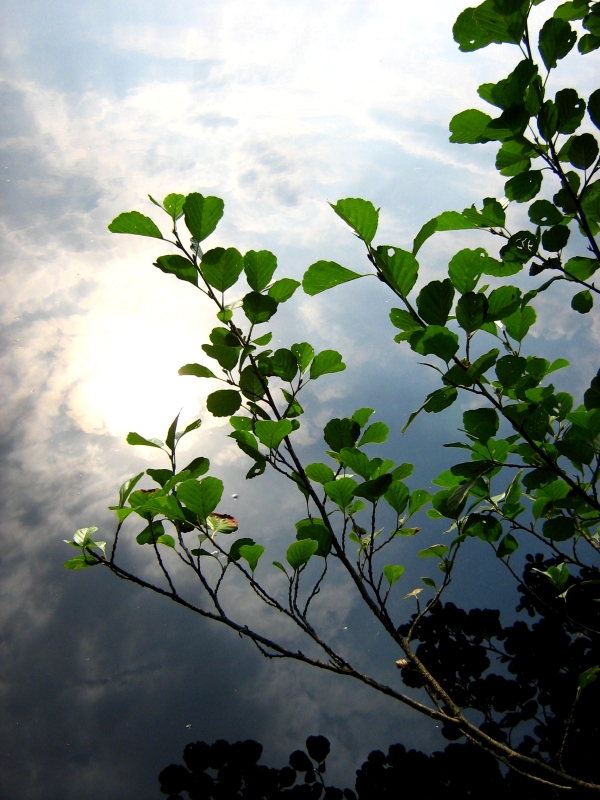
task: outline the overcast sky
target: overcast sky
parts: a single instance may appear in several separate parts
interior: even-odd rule
[[[109,234],[105,227],[119,212],[135,208],[162,221],[146,194],[161,198],[169,192],[216,194],[225,200],[225,216],[209,244],[274,251],[282,274],[297,278],[320,257],[364,270],[364,252],[326,202],[359,195],[381,206],[379,242],[407,247],[423,222],[445,209],[460,209],[489,195],[502,197],[503,180],[493,168],[494,145],[476,148],[448,144],[448,121],[459,110],[484,104],[476,96],[477,84],[505,76],[516,61],[515,49],[492,47],[475,54],[459,54],[450,29],[464,2],[455,0],[341,2],[334,0],[254,1],[4,0],[1,39],[1,254],[3,512],[0,701],[2,708],[0,796],[30,800],[157,798],[156,775],[192,738],[259,738],[276,764],[314,732],[333,739],[336,775],[350,774],[371,749],[399,740],[424,749],[440,745],[434,727],[358,687],[287,664],[265,664],[251,646],[97,570],[69,575],[60,566],[70,553],[61,541],[82,525],[98,525],[107,536],[113,521],[109,511],[120,481],[158,462],[155,456],[124,444],[128,430],[161,437],[180,408],[187,419],[201,414],[209,384],[177,376],[177,368],[198,358],[213,318],[188,287],[150,266],[160,251],[155,241]],[[398,430],[434,384],[415,370],[413,358],[392,342],[388,298],[376,281],[312,299],[298,293],[273,323],[282,345],[303,340],[342,351],[348,370],[310,389],[301,441],[308,459],[322,458],[322,426],[330,418],[370,404],[393,430],[385,455],[415,462],[422,486],[442,468],[447,454],[437,448],[461,413],[425,419],[403,438]],[[301,512],[300,499],[274,479],[244,483],[247,462],[210,416],[186,446],[189,453],[209,455],[244,532],[277,542]],[[388,680],[394,680],[394,651],[379,644],[370,623],[345,592],[331,589],[322,620],[335,640]],[[599,331],[591,319],[566,315],[551,294],[542,300],[536,345],[544,352],[584,353],[577,376],[594,374]],[[422,250],[423,281],[441,273],[453,251],[481,241],[472,233],[432,238]],[[595,89],[594,57],[566,59],[560,81],[576,80],[581,93]],[[463,599],[469,603],[487,583],[483,562],[473,558]]]

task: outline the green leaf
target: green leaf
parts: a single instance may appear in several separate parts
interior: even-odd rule
[[[584,100],[580,98],[574,89],[567,88],[557,92],[555,96],[555,101],[558,112],[558,132],[565,134],[573,134],[579,127],[585,113],[586,105]]]
[[[374,409],[368,408],[361,408],[354,412],[352,419],[358,423],[361,429],[365,426],[371,416],[374,412]]]
[[[364,498],[373,504],[386,494],[393,480],[391,474],[385,474],[375,479],[366,481],[358,486],[354,491],[354,496]]]
[[[176,490],[177,497],[183,505],[204,523],[209,515],[215,510],[221,499],[224,488],[222,481],[214,477],[208,476],[201,481],[191,480],[185,481],[178,486]]]
[[[366,244],[370,244],[376,233],[378,225],[378,212],[370,201],[356,198],[349,198],[340,200],[335,204],[330,204],[333,209],[356,233]]]
[[[235,367],[238,361],[239,353],[239,348],[225,346],[223,345],[202,345],[202,348],[207,355],[218,362],[223,369],[230,371]]]
[[[189,282],[196,286],[198,285],[198,277],[196,267],[187,259],[178,255],[168,255],[158,257],[154,265],[166,274],[174,274],[178,279]]]
[[[416,352],[423,355],[434,354],[448,363],[458,350],[459,346],[458,336],[444,327],[436,325],[430,325],[423,331],[416,331],[410,335],[409,342],[412,349]]]
[[[467,519],[462,530],[466,535],[479,538],[487,542],[495,542],[499,540],[503,533],[502,525],[497,518],[491,515],[483,514],[471,514]]]
[[[573,47],[577,39],[577,33],[574,31],[566,20],[558,18],[550,18],[545,22],[540,31],[538,44],[540,53],[545,65],[548,70],[557,66],[557,61],[565,57]]]
[[[589,313],[593,306],[593,298],[589,290],[585,290],[573,296],[571,303],[571,307],[579,313],[584,314]]]
[[[480,277],[489,258],[486,252],[483,248],[478,248],[474,250],[468,249],[464,249],[460,251],[451,259],[448,270],[451,281],[454,286],[461,295],[469,292],[473,292]]]
[[[256,368],[249,366],[244,368],[240,374],[239,385],[243,395],[248,399],[252,401],[256,401],[260,399],[264,396],[266,389],[265,385],[266,379],[258,374]]]
[[[296,542],[289,546],[287,551],[286,558],[293,570],[296,571],[301,567],[306,564],[319,548],[319,542],[309,539],[305,539]]]
[[[300,282],[290,278],[284,278],[277,281],[269,288],[268,293],[269,296],[278,303],[282,303],[285,302],[292,297],[297,288],[301,285]]]
[[[541,170],[530,170],[521,173],[510,179],[505,185],[505,195],[509,200],[513,200],[520,203],[529,201],[538,194],[541,188],[542,180],[543,176]]]
[[[549,252],[561,252],[567,244],[570,234],[569,228],[563,225],[557,225],[545,231],[542,236],[542,244],[545,250]]]
[[[423,324],[411,314],[407,311],[401,309],[393,308],[390,311],[390,320],[394,326],[404,331],[423,330]]]
[[[296,537],[298,541],[312,540],[318,543],[318,547],[314,554],[324,558],[328,556],[331,551],[333,541],[331,531],[324,525],[319,522],[312,523],[308,520],[308,524],[304,524],[297,529]]]
[[[235,541],[231,546],[229,553],[229,560],[235,562],[239,561],[241,557],[240,550],[241,546],[254,546],[256,543],[250,538],[240,538]]]
[[[397,467],[390,473],[395,481],[399,481],[410,476],[414,472],[414,467],[412,464],[404,463]]]
[[[197,457],[190,462],[187,466],[184,471],[188,471],[190,474],[190,478],[197,478],[204,474],[208,471],[210,464],[209,459],[202,457]]]
[[[384,575],[391,586],[397,582],[404,572],[405,568],[400,565],[385,565],[383,568]]]
[[[178,374],[185,376],[187,375],[202,378],[216,378],[217,376],[208,368],[202,365],[193,363],[185,365],[178,370]]]
[[[384,277],[389,284],[404,297],[408,296],[417,281],[419,265],[414,255],[402,249],[389,246],[379,246],[376,251],[376,259],[379,267]]]
[[[255,292],[252,292],[245,295],[242,302],[242,306],[245,314],[249,321],[254,325],[266,322],[277,312],[278,304],[272,297]]]
[[[418,557],[425,558],[431,557],[442,558],[449,552],[449,548],[447,546],[440,544],[436,545],[433,545],[417,553]]]
[[[417,299],[417,305],[421,318],[430,325],[441,326],[445,325],[451,310],[454,296],[454,287],[448,278],[443,281],[433,281],[423,287]]]
[[[73,558],[64,563],[64,568],[70,570],[77,570],[95,566],[100,563],[97,559],[85,552],[84,554]],[[117,233],[122,231],[113,231]],[[128,232],[127,230],[122,232]]]
[[[204,253],[200,266],[201,273],[209,285],[218,291],[223,292],[234,285],[237,281],[242,270],[243,264],[242,257],[238,250],[234,248],[225,249],[221,247],[217,247]]]
[[[310,365],[314,356],[314,350],[310,344],[306,342],[292,345],[291,350],[296,358],[301,375],[304,374]]]
[[[537,225],[548,226],[558,225],[563,220],[563,216],[556,206],[551,203],[547,200],[536,200],[529,208],[528,212],[531,222]]]
[[[454,116],[451,121],[449,128],[451,133],[450,142],[455,143],[470,143],[468,144],[481,143],[487,141],[485,134],[486,129],[492,118],[487,114],[475,109],[469,109]]]
[[[347,269],[334,262],[328,261],[318,261],[310,266],[303,277],[302,284],[303,289],[306,294],[313,296],[343,283],[360,278],[365,276]]]
[[[600,36],[595,35],[591,34],[586,34],[579,39],[578,48],[581,54],[586,54],[600,48]]]
[[[535,310],[530,306],[526,306],[522,309],[519,309],[509,316],[503,319],[507,334],[520,343],[524,339],[532,325],[535,323],[537,318]]]
[[[126,438],[127,443],[131,445],[140,445],[158,448],[162,450],[162,442],[156,439],[152,440],[145,439],[145,438],[134,432],[129,432]]]
[[[371,471],[369,459],[362,451],[352,447],[345,447],[341,449],[340,454],[343,465],[367,480],[371,477]]]
[[[500,542],[497,548],[496,553],[497,557],[500,558],[510,557],[518,548],[518,542],[512,534],[508,533],[504,537]]]
[[[517,385],[524,373],[527,365],[526,359],[522,357],[509,355],[499,359],[496,365],[496,374],[499,381],[504,388],[511,388]]]
[[[589,116],[595,126],[600,129],[600,89],[596,90],[590,95],[587,106]]]
[[[185,196],[180,194],[172,193],[166,196],[163,201],[163,207],[165,210],[172,218],[175,222],[183,213],[183,206],[185,202]]]
[[[600,666],[596,665],[591,667],[580,674],[578,681],[578,685],[580,689],[587,687],[589,685],[595,681],[600,673]]]
[[[482,375],[494,365],[499,354],[499,349],[492,349],[478,358],[468,369],[468,378],[474,382],[480,379]]]
[[[352,419],[345,418],[341,419],[335,418],[328,422],[324,429],[324,437],[325,441],[334,452],[339,453],[344,448],[350,448],[354,446],[360,434],[360,427],[358,423]]]
[[[575,521],[569,517],[559,516],[546,521],[543,526],[543,535],[553,541],[566,541],[572,538],[576,533]]]
[[[335,480],[335,476],[332,469],[328,466],[320,462],[316,462],[308,465],[305,469],[305,473],[309,479],[320,484],[324,484]]]
[[[512,314],[519,308],[521,301],[521,291],[517,287],[511,286],[502,286],[491,292],[488,298],[488,308],[487,321],[502,320]]]
[[[488,302],[485,295],[472,292],[468,292],[459,299],[456,308],[456,319],[460,326],[468,333],[472,333],[480,328],[486,319]]]
[[[289,436],[293,430],[292,422],[286,419],[282,419],[276,422],[271,420],[267,421],[265,420],[257,421],[254,426],[256,435],[262,444],[269,449],[276,449],[286,436]]]
[[[219,390],[208,395],[206,402],[207,410],[215,417],[227,417],[232,415],[240,408],[242,400],[238,391],[232,390]]]
[[[154,238],[163,239],[161,232],[153,221],[148,217],[136,211],[132,211],[119,214],[108,226],[108,231],[115,233],[120,233],[131,234],[150,237]]]
[[[334,503],[336,503],[344,513],[350,505],[354,497],[354,493],[358,486],[357,482],[350,478],[345,477],[332,481],[325,484],[324,488],[327,495]]]
[[[409,508],[409,517],[413,516],[416,513],[431,500],[431,495],[425,490],[416,490],[410,495]]]
[[[565,273],[570,280],[587,280],[600,268],[600,264],[599,260],[577,256],[570,259],[564,266]]]
[[[123,507],[129,496],[141,478],[142,478],[144,474],[143,472],[138,474],[130,479],[126,481],[120,486],[119,493],[119,508]],[[168,471],[170,476],[171,472]]]
[[[358,447],[371,443],[375,443],[379,444],[387,441],[389,434],[389,428],[384,422],[375,422],[367,428],[359,442]]]
[[[502,175],[508,177],[520,174],[522,172],[529,170],[531,165],[531,157],[534,153],[529,146],[523,143],[512,140],[504,141],[497,154],[495,165]]]
[[[594,136],[588,132],[572,138],[568,153],[570,163],[575,167],[582,170],[587,169],[592,166],[598,157],[599,149],[598,144]]]
[[[553,16],[557,18],[568,20],[583,19],[589,11],[589,2],[575,2],[571,1],[562,3],[555,10]]]
[[[398,515],[401,515],[404,511],[409,500],[409,491],[405,484],[398,480],[394,480],[389,487],[384,496],[385,499]]]
[[[592,446],[586,442],[573,438],[568,438],[555,442],[555,445],[559,453],[574,462],[581,464],[590,464],[594,456],[594,450]]]
[[[210,196],[206,197],[198,193],[188,194],[182,207],[185,219],[185,224],[195,240],[200,243],[209,236],[215,229],[223,214],[224,204],[220,198]]]
[[[466,431],[477,439],[485,443],[491,438],[495,436],[499,428],[499,418],[496,409],[482,408],[466,411],[463,415],[463,424]]]
[[[310,369],[310,379],[315,380],[323,375],[343,371],[346,369],[346,365],[342,362],[342,358],[341,354],[333,350],[324,350],[315,356]]]
[[[289,350],[283,348],[276,350],[271,359],[271,368],[274,374],[279,377],[284,381],[291,382],[295,376],[298,370],[297,362],[293,353]]]
[[[427,396],[426,402],[416,411],[411,414],[408,420],[402,429],[402,433],[404,433],[419,413],[424,410],[428,413],[438,413],[454,403],[458,396],[456,389],[452,387],[446,387],[435,391]]]
[[[275,255],[269,251],[263,250],[257,252],[252,250],[246,253],[243,258],[243,266],[247,281],[251,289],[257,292],[261,292],[268,286],[277,267],[277,260]]]
[[[247,544],[239,546],[239,552],[241,557],[246,560],[252,573],[255,571],[259,560],[265,550],[263,546],[256,544],[251,545]]]

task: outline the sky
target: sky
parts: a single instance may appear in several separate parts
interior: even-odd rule
[[[183,452],[208,455],[244,532],[257,532],[276,548],[301,509],[300,499],[273,477],[245,483],[246,463],[221,424],[203,410],[210,383],[177,376],[179,366],[196,360],[215,318],[187,286],[151,267],[159,252],[153,240],[113,235],[105,227],[121,211],[136,209],[161,221],[147,197],[196,191],[224,198],[225,215],[209,245],[275,251],[281,275],[297,278],[317,259],[333,260],[359,272],[366,266],[359,244],[327,205],[342,197],[365,197],[381,208],[378,241],[407,248],[424,221],[446,209],[460,209],[487,196],[502,197],[503,180],[493,168],[494,145],[471,147],[448,144],[448,122],[454,113],[483,103],[476,95],[477,84],[505,77],[515,62],[515,49],[492,47],[475,54],[460,54],[451,36],[451,25],[465,3],[452,0],[353,2],[297,0],[143,2],[4,0],[0,52],[0,118],[2,387],[1,467],[5,501],[1,525],[0,797],[31,798],[158,798],[156,775],[193,738],[258,738],[272,763],[279,763],[310,734],[323,733],[332,740],[336,775],[350,775],[370,750],[398,740],[429,750],[444,744],[432,725],[353,684],[286,663],[266,663],[253,648],[166,602],[95,570],[70,574],[61,568],[69,553],[62,540],[86,524],[110,533],[115,492],[124,479],[158,462],[156,455],[125,444],[127,431],[162,437],[179,409],[185,420],[203,416],[202,431],[189,437]],[[348,368],[309,389],[301,445],[308,460],[322,459],[322,428],[327,420],[369,405],[393,430],[381,454],[416,464],[415,485],[424,485],[447,464],[439,445],[459,423],[461,410],[419,420],[403,438],[399,428],[436,383],[392,339],[388,299],[378,282],[361,281],[315,299],[298,292],[273,322],[279,346],[302,340],[341,351]],[[549,294],[538,304],[537,353],[579,356],[570,380],[588,382],[597,369],[598,324],[565,311],[558,295]],[[319,619],[339,645],[391,682],[396,657],[343,586],[331,588]],[[420,253],[424,282],[441,275],[453,251],[483,241],[473,232],[433,237]],[[463,602],[478,602],[488,583],[485,558],[475,551],[464,564]],[[560,68],[561,86],[574,80],[582,93],[595,89],[594,59],[573,57]],[[241,593],[234,598],[240,610],[271,624]],[[152,568],[132,543],[125,552],[148,572]],[[499,579],[489,602],[498,602],[505,584]]]

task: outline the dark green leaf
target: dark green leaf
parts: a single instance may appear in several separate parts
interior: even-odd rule
[[[345,268],[334,262],[328,261],[318,261],[310,266],[304,275],[302,282],[303,288],[306,294],[313,296],[324,291],[346,282],[347,282],[364,276],[354,272]]]
[[[375,443],[379,444],[387,441],[389,434],[389,428],[384,422],[375,422],[367,428],[360,440],[358,445],[359,447],[371,443]]]
[[[200,268],[203,276],[209,285],[221,292],[225,291],[236,283],[242,270],[243,262],[241,254],[234,248],[225,249],[221,247],[217,247],[205,253],[202,257]]]
[[[357,234],[365,243],[370,244],[374,237],[377,230],[378,222],[378,212],[370,201],[356,198],[346,198],[338,201],[335,205],[331,204],[333,209]]]
[[[552,100],[548,100],[542,104],[537,121],[539,133],[546,142],[550,142],[556,134],[558,128],[559,116],[558,108]]]
[[[201,522],[205,522],[209,515],[215,510],[221,499],[224,488],[222,481],[216,478],[208,476],[201,481],[191,480],[185,481],[179,485],[176,491],[177,498],[195,515],[199,518]]]
[[[318,542],[318,548],[314,554],[324,558],[328,556],[331,551],[332,543],[332,535],[330,530],[323,524],[319,521],[312,522],[309,519],[300,526],[296,525],[297,531],[296,537],[298,541],[309,540]]]
[[[490,116],[476,109],[469,109],[454,116],[451,121],[449,126],[451,134],[450,138],[450,142],[457,143],[479,143],[487,141],[485,134],[486,129],[491,120]]]
[[[591,667],[580,674],[578,681],[578,685],[580,689],[584,688],[594,682],[597,678],[598,674],[600,674],[600,667],[596,665]]]
[[[538,44],[540,53],[545,65],[548,70],[557,66],[557,61],[565,57],[573,47],[577,39],[577,33],[574,31],[566,20],[557,18],[549,18],[544,24],[540,31]]]
[[[140,235],[154,238],[163,239],[161,232],[153,221],[148,217],[136,211],[132,211],[119,214],[108,226],[108,230],[114,233],[120,233]]]
[[[514,104],[503,112],[498,118],[492,120],[485,129],[483,136],[485,141],[505,141],[513,138],[522,136],[528,124],[530,116],[530,112],[522,105]]]
[[[459,345],[458,336],[454,333],[443,327],[436,325],[430,325],[423,331],[416,331],[410,335],[409,344],[414,351],[423,355],[433,354],[441,358],[448,363],[458,350]]]
[[[459,324],[467,333],[472,333],[480,328],[486,319],[487,311],[487,300],[485,295],[476,293],[469,291],[460,298],[456,307],[456,317]]]
[[[293,429],[292,422],[286,419],[282,419],[276,422],[271,420],[267,421],[262,420],[256,422],[254,427],[256,435],[263,445],[270,449],[276,449],[284,438],[290,435]]]
[[[258,252],[251,250],[246,253],[243,258],[243,267],[248,284],[255,292],[262,292],[270,282],[277,267],[277,260],[274,254],[269,251],[263,250]]]
[[[158,258],[154,265],[166,274],[174,274],[178,279],[189,282],[197,286],[198,282],[197,268],[187,259],[178,255],[166,255]]]
[[[223,369],[231,371],[236,365],[238,361],[239,352],[239,348],[224,346],[226,345],[202,345],[202,348],[207,355],[218,362]]]
[[[587,0],[576,2],[570,1],[568,2],[564,2],[555,9],[553,16],[561,19],[570,20],[583,19],[589,11],[589,3]]]
[[[278,303],[282,303],[285,302],[292,297],[297,288],[301,285],[300,282],[290,278],[284,278],[275,282],[268,290],[268,295]]]
[[[433,545],[417,553],[418,557],[424,558],[429,557],[443,558],[449,550],[447,546],[440,544],[436,545]]]
[[[499,418],[497,412],[493,409],[484,408],[466,411],[463,415],[463,422],[465,430],[473,436],[483,442],[487,442],[490,438],[494,437],[499,428]]]
[[[370,502],[374,503],[387,493],[393,480],[391,474],[385,474],[373,480],[366,481],[358,486],[354,491],[354,496],[364,498]]]
[[[451,281],[454,286],[460,294],[464,294],[468,292],[473,292],[488,260],[488,256],[486,252],[483,248],[478,248],[474,250],[468,249],[464,249],[460,251],[451,259],[448,270]]]
[[[298,367],[296,359],[292,352],[283,348],[276,350],[271,359],[271,368],[274,374],[283,380],[288,382],[292,381],[298,371]]]
[[[507,334],[517,341],[522,342],[532,325],[536,322],[537,316],[535,310],[530,306],[525,306],[525,308],[517,310],[510,316],[503,318],[503,322],[505,325]]]
[[[587,106],[590,118],[595,126],[600,129],[600,89],[596,90],[590,95]]]
[[[517,356],[508,355],[500,358],[496,365],[496,374],[500,383],[505,388],[509,388],[513,387],[519,382],[525,371],[527,364],[526,358]]]
[[[188,375],[203,378],[216,378],[217,376],[209,369],[199,364],[187,364],[180,368],[178,372],[179,375]]]
[[[600,371],[592,380],[589,388],[584,395],[584,405],[587,410],[600,409]]]
[[[242,302],[243,309],[246,316],[253,325],[260,324],[266,322],[276,313],[278,306],[277,302],[270,296],[261,294],[257,292],[252,292],[245,295]]]
[[[551,540],[560,542],[569,540],[575,535],[576,529],[574,520],[568,517],[559,516],[546,521],[543,526],[543,535]]]
[[[241,557],[240,548],[244,546],[251,546],[255,545],[255,541],[250,538],[240,538],[235,541],[231,546],[229,553],[229,560],[235,562],[239,561]]]
[[[201,242],[209,236],[215,229],[223,214],[224,204],[220,198],[210,196],[206,197],[198,193],[192,193],[187,195],[182,208],[184,214],[186,226],[196,241]]]
[[[559,453],[572,461],[577,463],[590,464],[594,456],[594,450],[592,446],[586,442],[573,438],[569,438],[554,442]]]
[[[454,288],[449,278],[442,281],[433,281],[423,287],[417,299],[417,305],[421,318],[430,325],[439,326],[444,326],[446,323],[451,310],[454,296]]]
[[[538,194],[541,188],[543,173],[539,170],[530,170],[521,173],[510,179],[505,185],[505,193],[507,198],[520,203],[529,201]]]
[[[529,208],[528,212],[531,222],[536,225],[545,226],[552,226],[557,225],[563,220],[563,216],[556,206],[547,200],[536,200]]]
[[[560,252],[567,244],[570,234],[569,228],[563,225],[556,225],[543,232],[542,238],[542,244],[545,250],[549,252]]]
[[[573,296],[571,303],[571,307],[579,313],[584,314],[589,313],[593,306],[593,298],[589,290],[585,290]]]
[[[595,35],[591,34],[587,34],[579,39],[578,48],[581,54],[586,54],[600,48],[600,36]]]
[[[478,358],[468,369],[468,373],[469,379],[475,382],[489,369],[495,364],[499,353],[499,349],[492,349]]]
[[[346,447],[339,451],[343,465],[367,480],[371,477],[371,469],[368,457],[361,451],[356,448]]]
[[[305,539],[294,543],[287,549],[286,559],[294,571],[298,570],[302,566],[306,564],[319,548],[319,542],[311,539]]]
[[[575,167],[582,170],[587,169],[592,166],[598,157],[599,149],[598,144],[594,136],[588,132],[581,135],[573,137],[570,145],[568,154],[570,163]]]
[[[376,251],[377,255],[377,262],[383,275],[388,283],[404,297],[408,296],[417,281],[419,265],[414,255],[402,249],[389,246],[379,246]]]
[[[346,369],[346,365],[342,362],[342,355],[333,350],[325,350],[315,356],[310,369],[310,377],[313,381],[323,375],[343,371]]]
[[[508,533],[504,537],[500,542],[497,548],[496,553],[497,557],[500,558],[510,557],[518,548],[518,542],[512,534]]]
[[[209,459],[202,457],[197,457],[190,462],[187,466],[184,471],[188,471],[191,478],[197,478],[204,474],[208,471],[210,464]]]
[[[352,419],[345,418],[341,419],[335,418],[328,422],[324,429],[324,437],[325,441],[332,451],[339,453],[344,448],[350,448],[354,446],[360,434],[360,427],[358,423]]]
[[[390,320],[394,326],[404,331],[423,330],[423,324],[417,320],[407,311],[401,309],[393,308],[390,311]]]
[[[516,141],[510,140],[504,142],[497,154],[495,165],[502,175],[508,177],[517,175],[530,169],[533,152],[528,145]]]
[[[488,300],[488,310],[487,321],[502,320],[513,313],[519,308],[521,301],[521,292],[517,287],[511,286],[501,286],[490,293]]]
[[[206,402],[207,409],[214,417],[221,417],[230,416],[236,412],[241,406],[241,396],[238,391],[232,390],[219,390],[208,395]]]
[[[558,112],[558,131],[563,134],[572,134],[578,129],[582,121],[585,111],[586,105],[584,100],[580,98],[574,89],[567,88],[556,92],[555,101]]]
[[[252,401],[258,400],[264,396],[266,389],[266,378],[262,377],[253,366],[249,366],[244,368],[240,374],[239,385],[243,395],[248,399]]]
[[[467,519],[462,531],[469,536],[477,537],[487,542],[495,542],[499,540],[503,533],[503,529],[499,520],[495,517],[491,515],[477,514],[471,514]]]

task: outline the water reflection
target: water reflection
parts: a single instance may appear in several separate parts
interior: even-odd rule
[[[416,628],[417,655],[471,718],[478,720],[480,729],[526,754],[587,781],[599,781],[600,766],[595,755],[600,733],[600,680],[578,690],[579,674],[600,661],[600,613],[586,597],[593,570],[584,571],[568,583],[574,599],[568,613],[542,572],[556,563],[540,556],[530,558],[522,575],[520,611],[529,614],[530,623],[520,620],[503,628],[498,610],[473,608],[466,612],[450,602],[440,606]],[[441,732],[447,740],[463,739],[431,754],[393,744],[386,753],[374,749],[356,773],[353,788],[328,786],[327,767],[335,758],[325,736],[308,737],[305,750],[295,750],[284,767],[276,769],[258,763],[263,749],[256,741],[187,744],[183,754],[184,765],[169,765],[159,775],[160,790],[172,800],[181,800],[185,792],[191,800],[213,800],[296,798],[331,800],[395,800],[400,796],[423,800],[463,797],[498,799],[506,797],[507,792],[537,800],[552,800],[565,794],[542,778],[538,783],[502,766],[489,752],[466,741],[460,732],[446,726]],[[405,685],[415,688],[422,685],[419,675],[403,660],[398,662]],[[584,796],[574,790],[568,796]]]

